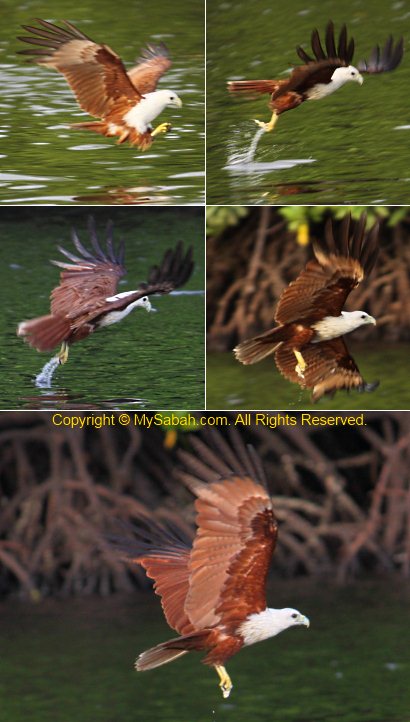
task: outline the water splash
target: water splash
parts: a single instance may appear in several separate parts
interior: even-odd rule
[[[245,163],[250,163],[253,161],[259,141],[263,134],[266,132],[264,128],[259,127],[256,132],[252,140],[251,144],[247,153],[244,160]]]
[[[56,370],[60,364],[60,362],[57,356],[55,356],[48,361],[44,366],[40,373],[36,376],[35,381],[35,385],[39,388],[44,388],[48,389],[51,388],[52,378]]]

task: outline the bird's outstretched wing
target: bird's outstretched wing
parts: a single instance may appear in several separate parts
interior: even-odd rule
[[[301,318],[308,319],[313,323],[327,315],[339,316],[349,294],[371,270],[376,260],[378,251],[378,222],[366,233],[366,215],[364,212],[354,227],[349,214],[343,219],[337,241],[330,219],[326,225],[325,239],[314,244],[315,260],[310,261],[295,281],[288,286],[280,297],[274,320],[282,324],[291,323]]]
[[[238,437],[233,436],[234,443],[231,447],[221,436],[213,434],[211,446],[196,438],[191,439],[195,454],[180,453],[188,473],[181,473],[181,478],[194,492],[198,497],[195,503],[198,529],[195,537],[189,562],[190,575],[188,592],[185,603],[185,612],[197,630],[246,618],[248,614],[266,609],[266,579],[277,536],[277,524],[268,492],[263,483],[263,471],[252,449],[248,450],[243,446]]]
[[[155,294],[167,294],[184,285],[191,275],[194,267],[192,256],[193,250],[190,246],[185,253],[182,241],[174,248],[166,251],[160,264],[151,267],[148,277],[148,281],[141,283],[136,291],[128,291],[118,294],[105,291],[105,287],[97,276],[94,295],[87,293],[87,287],[84,288],[83,303],[79,303],[67,314],[76,328],[83,324],[97,319],[109,311],[120,311],[131,303],[141,298]]]
[[[159,80],[166,71],[171,67],[172,63],[170,59],[168,50],[164,43],[156,45],[150,44],[142,51],[141,56],[138,60],[137,65],[128,71],[128,75],[131,81],[141,94],[143,94],[155,91]]]
[[[19,53],[28,56],[31,61],[53,68],[63,74],[75,95],[80,107],[89,114],[99,118],[104,118],[112,111],[113,107],[124,111],[135,106],[141,98],[141,94],[133,85],[120,58],[109,46],[96,43],[66,20],[63,28],[44,20],[36,19],[40,27],[22,26],[31,35],[18,37],[18,39],[33,46],[29,49],[19,51]]]
[[[371,74],[378,74],[395,70],[401,62],[404,52],[404,39],[401,37],[395,46],[392,36],[389,36],[382,49],[378,44],[374,47],[368,60],[360,61],[357,66],[358,70],[362,73]]]
[[[282,375],[290,381],[298,384],[304,388],[312,389],[312,400],[317,401],[324,395],[333,395],[337,390],[344,389],[348,390],[353,389],[360,392],[367,391],[372,391],[378,386],[379,382],[367,383],[361,374],[353,358],[350,354],[342,337],[331,340],[304,346],[303,355],[307,365],[302,379],[295,369],[295,357],[293,351],[284,345],[275,352],[275,362]]]
[[[117,250],[114,246],[113,237],[113,224],[109,221],[106,232],[106,251],[102,249],[97,236],[94,219],[90,217],[88,221],[88,231],[90,238],[93,252],[87,250],[80,240],[75,230],[72,231],[72,240],[79,255],[74,254],[59,246],[60,252],[72,262],[52,261],[53,264],[63,269],[60,275],[60,285],[51,292],[51,311],[53,315],[73,318],[84,311],[84,307],[92,303],[97,305],[116,292],[119,280],[126,272],[124,265],[124,243],[120,243]]]
[[[132,563],[141,564],[149,578],[153,579],[155,592],[161,597],[161,604],[168,624],[181,635],[195,631],[184,609],[185,602],[189,587],[189,564],[192,542],[183,529],[169,517],[156,518],[152,513],[149,517],[142,515],[139,519],[134,518],[134,522],[129,535],[120,537],[116,536],[110,538],[111,543],[121,554],[123,558]]]
[[[311,45],[313,57],[306,52],[303,47],[297,46],[296,51],[300,59],[306,64],[337,60],[339,66],[347,66],[352,63],[355,47],[354,38],[348,39],[346,24],[342,26],[336,43],[334,24],[330,20],[325,29],[325,49],[322,45],[318,30],[314,28],[311,38]],[[393,39],[390,35],[382,48],[378,45],[374,46],[368,61],[364,60],[358,63],[357,68],[361,73],[377,74],[392,71],[397,68],[403,58],[404,48],[404,41],[402,37],[395,45]]]
[[[350,65],[354,54],[354,41],[352,37],[348,42],[347,30],[346,25],[343,25],[339,34],[338,42],[336,44],[334,25],[330,20],[326,27],[325,34],[325,49],[323,48],[318,30],[314,29],[311,36],[311,45],[313,57],[308,54],[301,46],[296,47],[296,51],[300,59],[307,64],[316,63],[317,61],[332,60],[337,60],[339,66],[346,66]]]

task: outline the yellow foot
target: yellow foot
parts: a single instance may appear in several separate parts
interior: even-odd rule
[[[151,138],[152,138],[159,134],[166,133],[170,131],[172,127],[171,123],[165,122],[155,128],[151,133]]]
[[[293,351],[298,362],[295,368],[296,373],[297,373],[300,378],[304,379],[304,374],[307,365],[301,353],[293,348]]]
[[[274,113],[269,123],[266,123],[257,119],[254,119],[254,121],[257,125],[265,130],[265,132],[271,132],[274,128],[278,119],[278,115]]]
[[[69,353],[69,345],[65,342],[63,342],[60,350],[58,354],[57,355],[58,360],[61,365],[65,364],[67,362]]]
[[[216,672],[220,678],[220,683],[219,685],[222,691],[224,699],[227,699],[229,696],[233,687],[231,680],[225,668],[225,667],[219,665],[215,665]]]

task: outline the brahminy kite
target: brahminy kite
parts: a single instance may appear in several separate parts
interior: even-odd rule
[[[165,44],[149,45],[143,50],[137,65],[127,72],[119,56],[108,45],[96,43],[66,20],[63,28],[41,19],[35,19],[41,27],[21,26],[32,35],[17,38],[36,47],[18,52],[30,56],[30,61],[55,69],[64,75],[83,111],[102,120],[72,124],[73,128],[91,130],[105,136],[118,136],[118,143],[128,142],[142,150],[149,148],[154,137],[171,129],[170,123],[163,123],[153,129],[151,122],[168,106],[181,107],[182,102],[173,90],[156,90],[158,81],[172,64]]]
[[[363,74],[378,74],[395,70],[402,60],[404,50],[402,37],[395,45],[390,35],[382,49],[376,44],[368,60],[360,61],[356,68],[352,63],[355,45],[352,37],[348,42],[346,25],[342,26],[336,47],[334,26],[332,21],[326,26],[325,49],[323,49],[317,28],[313,30],[311,39],[313,58],[300,46],[295,49],[304,64],[294,67],[289,78],[278,80],[241,80],[228,82],[229,91],[236,94],[253,97],[265,93],[270,95],[269,107],[272,112],[271,120],[267,123],[258,120],[254,121],[267,132],[273,131],[279,115],[298,106],[307,100],[317,100],[330,95],[348,82],[363,83]]]
[[[226,661],[244,647],[269,638],[291,627],[303,625],[309,627],[309,619],[294,608],[273,609],[267,607],[266,596],[267,577],[277,537],[278,528],[261,463],[253,448],[246,449],[237,436],[232,434],[232,446],[213,431],[211,446],[198,438],[191,438],[194,453],[180,452],[186,470],[180,473],[181,478],[197,497],[195,502],[197,530],[193,541],[179,532],[175,525],[142,516],[133,540],[116,540],[116,545],[121,548],[125,558],[143,566],[148,576],[154,580],[154,589],[159,596],[167,622],[180,636],[160,644],[140,654],[135,664],[137,671],[151,670],[174,660],[191,651],[206,651],[203,663],[214,667],[220,679],[220,686],[224,698],[229,697],[233,685],[225,667]]]
[[[281,294],[275,315],[278,326],[262,334],[240,343],[234,350],[236,358],[244,364],[253,364],[273,353],[278,370],[289,380],[312,390],[312,400],[316,401],[326,394],[334,394],[337,389],[355,389],[359,391],[372,391],[379,383],[366,384],[346,346],[344,335],[364,325],[376,324],[376,320],[364,311],[343,312],[347,297],[371,270],[377,258],[379,224],[375,223],[370,231],[366,233],[366,215],[364,212],[352,230],[351,216],[346,215],[341,225],[340,238],[336,241],[331,219],[326,223],[325,238],[313,244],[315,259],[308,262],[305,268],[299,275]]]
[[[17,335],[22,336],[31,346],[39,351],[51,351],[61,343],[61,350],[56,357],[61,365],[68,360],[69,348],[72,344],[85,338],[97,330],[121,321],[125,317],[135,308],[142,308],[149,312],[153,310],[149,297],[153,294],[167,294],[184,284],[190,277],[193,269],[192,246],[184,253],[183,244],[179,243],[176,248],[167,250],[160,264],[151,268],[147,282],[141,283],[137,289],[118,293],[117,289],[119,281],[126,272],[124,264],[124,243],[115,250],[113,240],[113,223],[107,223],[106,252],[102,248],[97,237],[94,221],[90,217],[88,227],[93,253],[86,249],[79,239],[75,230],[72,231],[72,240],[79,254],[77,256],[59,246],[58,250],[72,262],[50,261],[55,265],[63,269],[60,275],[60,284],[51,292],[51,314],[21,322],[18,326]]]

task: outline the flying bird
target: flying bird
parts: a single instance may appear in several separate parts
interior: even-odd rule
[[[376,324],[376,320],[364,311],[346,312],[343,308],[350,293],[372,269],[378,255],[378,223],[374,224],[370,231],[366,233],[366,214],[363,213],[353,229],[350,215],[345,216],[340,228],[340,236],[337,242],[331,220],[326,223],[325,238],[313,246],[315,258],[307,263],[305,268],[299,275],[281,294],[275,314],[276,327],[241,343],[234,350],[235,357],[244,364],[253,364],[273,353],[277,369],[289,380],[312,390],[312,400],[316,401],[326,394],[334,394],[337,389],[355,389],[359,391],[372,391],[379,383],[366,383],[346,346],[344,335],[364,325]]]
[[[303,64],[294,67],[288,78],[279,80],[243,80],[228,82],[228,90],[234,94],[255,97],[261,94],[270,94],[269,108],[272,112],[271,120],[267,123],[258,120],[254,121],[267,132],[273,131],[280,114],[297,107],[307,100],[318,100],[331,94],[350,81],[363,84],[363,74],[378,74],[395,70],[402,60],[404,50],[402,37],[395,45],[390,35],[383,47],[376,45],[371,53],[369,61],[360,61],[356,68],[352,63],[355,46],[353,38],[348,40],[346,25],[342,25],[337,44],[335,37],[334,24],[330,21],[326,27],[325,38],[325,49],[323,48],[317,28],[313,30],[311,38],[313,58],[300,45],[295,49]]]
[[[186,469],[181,472],[181,479],[198,496],[195,502],[197,530],[193,541],[180,534],[175,525],[171,526],[142,517],[143,524],[135,528],[134,539],[117,541],[126,559],[143,566],[148,576],[154,580],[154,589],[160,597],[167,623],[181,635],[160,644],[140,654],[135,664],[137,671],[151,670],[174,660],[191,651],[206,652],[203,663],[214,667],[219,677],[223,697],[228,698],[233,686],[224,664],[244,647],[269,638],[293,626],[309,626],[309,619],[294,608],[273,609],[266,606],[266,585],[269,568],[277,537],[278,527],[260,460],[252,448],[246,449],[235,435],[231,446],[220,435],[212,434],[212,447],[197,437],[191,440],[195,454],[180,452]]]
[[[153,310],[149,297],[153,294],[167,294],[186,283],[193,271],[192,246],[184,253],[183,244],[179,243],[176,248],[167,250],[160,264],[151,268],[147,282],[141,283],[136,290],[117,292],[118,283],[126,271],[124,264],[124,243],[114,248],[112,223],[107,223],[106,250],[102,249],[97,236],[94,221],[90,217],[88,227],[93,252],[89,251],[81,242],[75,230],[72,231],[72,240],[79,255],[74,254],[59,246],[59,251],[71,262],[50,261],[61,269],[60,284],[52,291],[50,314],[22,322],[18,325],[17,335],[23,337],[31,346],[39,351],[51,351],[61,343],[61,350],[56,357],[61,365],[68,360],[69,348],[72,344],[85,338],[97,330],[121,321],[135,308],[142,308],[149,312]]]
[[[96,43],[68,21],[63,21],[64,28],[40,19],[35,19],[40,27],[26,25],[22,26],[30,35],[17,38],[35,47],[19,51],[33,62],[55,69],[64,75],[82,110],[101,120],[72,124],[73,128],[91,130],[108,137],[116,136],[120,145],[126,141],[142,150],[148,149],[157,135],[168,132],[171,128],[170,123],[162,123],[153,129],[151,123],[167,106],[182,107],[182,102],[174,91],[165,89],[156,90],[158,81],[172,64],[165,44],[149,45],[143,50],[137,65],[127,72],[120,58],[108,45]]]

